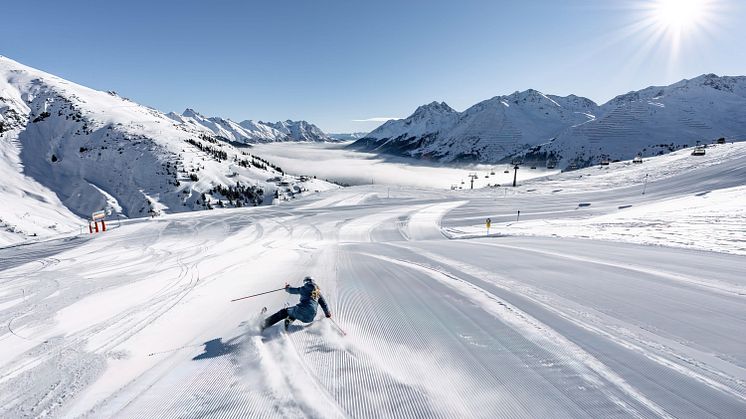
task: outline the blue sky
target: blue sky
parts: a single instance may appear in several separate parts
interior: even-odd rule
[[[746,2],[739,0],[709,0],[708,13],[683,30],[678,48],[670,35],[650,20],[653,0],[395,1],[313,0],[217,1],[139,1],[5,1],[0,16],[0,53],[28,65],[100,90],[113,90],[136,101],[166,111],[180,111],[191,106],[205,115],[258,120],[307,119],[328,132],[368,131],[378,125],[374,122],[353,122],[375,117],[407,117],[418,105],[438,99],[460,111],[486,98],[530,88],[561,95],[573,93],[602,102],[622,93],[652,85],[661,85],[707,73],[746,76]]]

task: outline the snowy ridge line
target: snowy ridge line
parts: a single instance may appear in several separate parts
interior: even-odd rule
[[[594,258],[564,254],[545,250],[528,248],[520,246],[492,243],[487,243],[479,242],[480,245],[513,249],[522,251],[535,253],[583,262],[613,267],[638,272],[644,273],[674,281],[682,282],[699,287],[712,292],[717,292],[725,295],[742,297],[746,295],[746,288],[732,284],[728,284],[715,280],[703,281],[677,274],[672,274],[651,268],[630,264],[624,264],[599,260]]]
[[[335,141],[332,137],[328,136],[315,125],[305,121],[295,121],[287,120],[274,123],[261,121],[245,120],[239,123],[220,117],[207,117],[188,107],[181,115],[171,111],[166,116],[186,129],[192,129],[202,131],[239,144],[250,144],[272,142],[324,142]]]
[[[391,258],[384,256],[369,254],[364,255],[412,269],[419,270],[424,273],[459,292],[490,312],[502,321],[508,323],[517,329],[528,333],[525,337],[541,346],[551,346],[559,349],[576,361],[576,365],[585,367],[641,404],[659,417],[671,419],[675,418],[654,402],[639,392],[622,378],[606,367],[603,363],[570,340],[559,334],[549,327],[516,307],[503,301],[493,294],[469,282],[442,270],[423,264],[407,260]],[[646,416],[612,394],[606,394],[631,414],[641,418]]]
[[[509,292],[516,292],[551,312],[580,327],[604,337],[617,344],[638,353],[655,362],[686,376],[693,378],[714,389],[733,396],[742,401],[746,401],[746,382],[717,370],[699,362],[694,362],[690,359],[665,348],[661,346],[652,347],[648,342],[638,340],[638,345],[602,329],[598,326],[580,320],[581,316],[569,314],[554,305],[543,302],[538,291],[528,285],[521,285],[519,290],[507,284],[508,281],[497,274],[435,254],[420,249],[418,252],[423,256],[457,268],[478,278],[488,278],[496,280],[490,283]],[[663,352],[687,365],[680,364],[650,352],[641,347],[647,343],[649,347]],[[731,385],[725,384],[694,370],[686,365],[698,368],[723,380]],[[434,268],[423,265],[424,268],[438,270]],[[396,244],[389,244],[390,246],[402,247]],[[563,298],[554,296],[555,301]]]

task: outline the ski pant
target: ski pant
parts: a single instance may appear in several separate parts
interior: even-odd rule
[[[287,308],[284,308],[266,318],[264,322],[263,328],[267,328],[288,317],[289,315]]]

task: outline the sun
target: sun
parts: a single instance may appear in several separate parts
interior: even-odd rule
[[[628,49],[629,57],[624,66],[631,68],[653,60],[657,63],[666,66],[671,71],[681,64],[683,58],[707,56],[709,49],[715,40],[727,31],[727,27],[733,25],[733,18],[730,13],[734,8],[733,1],[744,2],[744,0],[620,0],[616,2],[609,2],[608,9],[619,13],[620,21],[624,23],[615,30],[611,30],[603,36],[603,49],[622,47]]]
[[[676,59],[683,50],[702,43],[718,29],[717,23],[722,16],[724,0],[643,0],[646,2],[647,16],[640,22],[642,28],[646,28],[652,39],[659,41],[667,40],[667,42],[659,42],[660,46],[667,45],[672,60]]]
[[[704,21],[708,12],[708,0],[657,0],[653,6],[653,14],[659,25],[663,26],[667,30],[675,32],[681,32],[686,31],[701,25]]]

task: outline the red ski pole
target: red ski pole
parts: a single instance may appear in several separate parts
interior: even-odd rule
[[[258,296],[274,292],[285,290],[285,287],[282,288],[273,290],[256,294],[251,295],[235,299],[229,301],[233,302]]]

